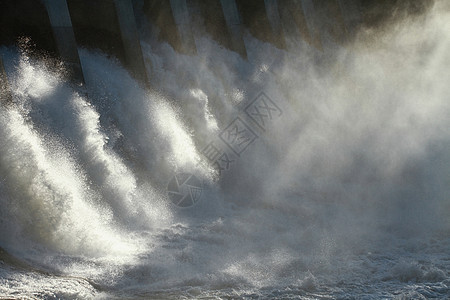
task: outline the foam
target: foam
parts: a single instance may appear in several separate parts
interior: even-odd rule
[[[429,289],[435,297],[448,294],[448,262],[447,258],[450,206],[448,202],[449,120],[448,84],[449,46],[449,15],[437,7],[418,24],[409,20],[377,38],[378,43],[368,43],[364,31],[352,48],[335,52],[332,58],[305,50],[288,53],[246,36],[250,62],[246,61],[207,38],[197,39],[198,56],[179,55],[166,44],[150,39],[141,41],[145,59],[152,61],[155,91],[144,90],[118,63],[97,52],[79,49],[87,86],[84,90],[72,87],[41,64],[8,50],[11,56],[5,63],[12,82],[15,107],[0,111],[0,168],[6,179],[1,186],[2,219],[15,226],[2,227],[1,243],[18,256],[47,259],[42,263],[67,274],[77,274],[98,280],[105,288],[118,293],[146,293],[212,295],[241,295],[280,296],[293,294],[308,297],[331,296],[350,298],[370,294],[374,297],[425,294],[418,288]],[[200,151],[237,116],[243,117],[258,134],[258,138],[218,180]],[[191,209],[178,209],[166,197],[167,184],[173,174],[180,171],[196,173],[205,183],[202,200]],[[244,108],[262,90],[283,110],[282,117],[265,130],[258,129],[253,121],[245,117]]]

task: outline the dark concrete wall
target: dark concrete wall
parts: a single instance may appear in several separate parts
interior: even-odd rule
[[[280,15],[282,21],[290,18],[294,24],[300,35],[300,38],[309,44],[317,47],[317,41],[314,40],[308,29],[306,20],[305,15],[300,3],[298,1],[290,0],[279,1],[279,5]],[[295,29],[291,29],[291,31],[286,34],[294,34],[290,33]],[[286,25],[286,29],[289,25]]]
[[[67,0],[73,27],[76,39],[79,45],[85,47],[95,49],[97,48],[108,54],[115,56],[123,63],[125,63],[125,52],[121,41],[119,25],[117,20],[115,7],[113,1],[109,0]]]
[[[345,41],[354,34],[360,26],[376,28],[409,17],[420,16],[433,5],[434,0],[312,0],[315,17],[320,30],[319,34],[312,33],[307,23],[309,18],[302,7],[302,0],[278,0],[278,8],[282,23],[287,18],[291,18],[303,40],[320,49],[320,35],[325,32],[338,42]],[[118,58],[123,64],[127,65],[126,53],[123,45],[114,0],[67,0],[76,41],[81,46],[101,50]],[[1,0],[0,5],[0,45],[15,45],[20,37],[29,37],[37,50],[57,57],[57,49],[47,12],[42,0]],[[225,20],[220,0],[186,0],[189,9],[194,7],[195,16],[191,18],[191,22],[193,34],[208,34],[224,46],[245,55],[245,49],[242,42],[233,41]],[[264,0],[236,0],[242,23],[242,29],[248,30],[251,34],[262,41],[269,42],[280,48],[285,47],[283,35],[274,31],[268,18]],[[141,0],[143,4],[143,11],[149,21],[159,29],[159,39],[172,45],[177,51],[185,52],[171,6],[170,0]],[[350,33],[348,18],[342,11],[346,7],[339,2],[352,1],[361,12],[361,20],[352,19],[350,25],[357,29]]]
[[[45,6],[41,1],[20,0],[8,1],[0,1],[0,45],[17,45],[19,37],[26,37],[31,38],[37,49],[43,50],[53,54],[57,53],[56,45],[52,34],[52,30]]]
[[[137,30],[136,19],[133,6],[131,0],[114,0],[115,7],[120,30],[122,45],[124,52],[126,65],[135,78],[139,80],[142,83],[149,87],[149,82],[142,52],[139,34]]]
[[[8,105],[12,102],[12,98],[9,85],[8,79],[6,73],[4,69],[2,58],[0,56],[0,105]]]
[[[315,11],[316,9],[316,16],[320,21],[319,23],[321,27],[320,30],[323,33],[327,32],[334,42],[341,43],[346,40],[346,32],[344,19],[339,6],[338,2],[335,0],[313,0]]]
[[[80,84],[84,84],[84,78],[78,52],[77,43],[75,39],[70,16],[66,0],[44,0],[44,1],[52,28],[53,35],[56,43],[59,55],[65,64],[69,73],[70,78],[74,81]]]
[[[393,23],[406,17],[416,17],[422,15],[434,5],[434,0],[363,0],[359,0],[359,4],[363,15],[363,25],[367,27],[372,27],[374,28]]]
[[[191,0],[195,6],[199,8],[202,17],[194,21],[201,22],[194,25],[204,28],[207,34],[214,38],[218,43],[229,49],[233,49],[232,44],[231,37],[229,33],[223,12],[222,7],[220,0],[210,0],[206,1],[198,0]]]
[[[177,28],[172,12],[169,0],[144,0],[143,10],[149,21],[158,27],[159,31],[159,40],[168,42],[173,48],[182,53],[182,45],[181,38],[178,32]]]
[[[244,27],[248,29],[251,34],[259,40],[271,43],[280,48],[283,48],[285,45],[282,36],[276,35],[273,31],[270,25],[266,12],[265,4],[263,0],[236,0],[239,11],[241,15]]]

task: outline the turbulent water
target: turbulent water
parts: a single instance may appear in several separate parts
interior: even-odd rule
[[[151,32],[143,33],[141,43],[154,90],[143,89],[117,61],[97,51],[79,49],[86,82],[84,88],[69,83],[59,71],[15,48],[1,48],[14,102],[0,106],[0,248],[0,295],[9,298],[82,299],[100,298],[211,299],[225,298],[400,299],[450,298],[450,11],[442,0],[423,17],[397,22],[381,32],[362,30],[351,45],[341,46],[326,38],[324,52],[299,41],[292,41],[287,52],[246,35],[247,61],[206,37],[197,39],[197,55],[181,55],[167,44],[158,42]],[[170,191],[175,174],[194,174],[199,189],[191,191],[196,203],[186,208],[175,205]],[[219,173],[214,158],[223,169]]]

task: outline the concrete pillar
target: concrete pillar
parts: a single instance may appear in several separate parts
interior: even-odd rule
[[[84,79],[81,65],[78,53],[77,46],[66,0],[44,0],[47,11],[52,28],[53,34],[57,47],[60,56],[64,62],[69,68],[72,74],[73,79],[79,83],[84,83]]]
[[[316,43],[318,49],[325,52],[333,52],[339,48],[339,44],[345,43],[345,28],[338,4],[336,1],[308,0],[301,0],[302,9],[303,9],[306,20],[307,26],[313,39]]]
[[[134,12],[131,0],[114,0],[119,28],[127,66],[134,77],[148,87],[149,86],[149,82],[143,56],[138,33],[135,18]]]
[[[281,21],[279,9],[277,0],[264,0],[267,17],[268,19],[274,35],[279,41],[279,42],[283,48],[285,45],[284,35],[282,23]]]
[[[345,22],[345,26],[347,31],[352,36],[354,32],[361,20],[361,15],[362,15],[360,6],[358,1],[356,0],[337,0],[343,17]]]
[[[246,59],[247,53],[244,42],[243,38],[242,27],[242,23],[240,18],[238,9],[235,0],[220,0],[225,20],[231,37],[231,41],[233,49]]]
[[[307,43],[311,45],[314,45],[307,26],[305,17],[301,6],[299,2],[294,0],[284,0],[282,1],[278,1],[278,6],[281,22],[283,29],[285,37],[286,43],[290,40],[296,40],[303,44],[303,43]],[[289,45],[286,46],[289,47]]]
[[[7,105],[11,103],[12,101],[11,91],[9,85],[6,73],[3,64],[2,58],[0,56],[0,105]]]
[[[305,16],[306,25],[309,32],[309,36],[311,37],[312,42],[315,47],[321,50],[323,49],[321,38],[321,30],[320,25],[318,21],[315,9],[312,0],[299,0],[301,7],[303,11],[303,15]]]
[[[171,10],[172,8],[172,14],[179,34],[181,39],[181,47],[184,53],[196,53],[196,47],[194,38],[191,29],[190,18],[186,0],[170,0]]]

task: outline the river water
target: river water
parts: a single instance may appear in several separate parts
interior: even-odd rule
[[[384,32],[361,32],[353,43],[343,46],[331,42],[322,53],[304,42],[293,42],[288,52],[246,35],[247,61],[206,37],[196,39],[198,54],[183,56],[147,33],[141,43],[154,90],[143,89],[115,59],[95,50],[79,49],[86,82],[84,88],[67,82],[62,71],[47,66],[45,59],[27,56],[26,49],[0,48],[14,102],[0,107],[0,248],[0,295],[8,298],[69,299],[178,299],[182,298],[213,299],[421,299],[450,297],[450,14],[441,1],[422,18],[397,23]]]

